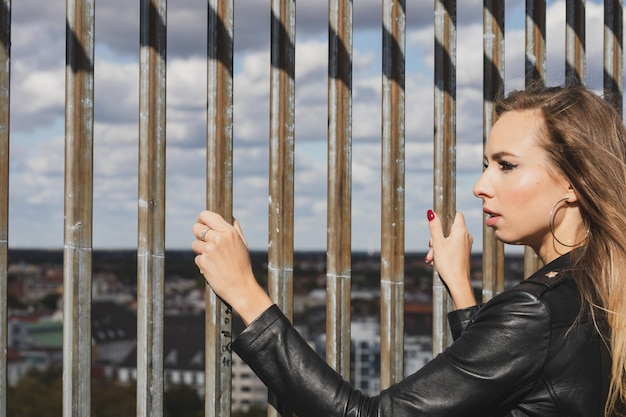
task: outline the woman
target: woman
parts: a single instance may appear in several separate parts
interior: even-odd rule
[[[439,217],[429,209],[430,247],[425,261],[436,266],[457,309],[448,315],[454,339],[451,346],[414,374],[382,391],[377,397],[367,397],[352,388],[307,345],[253,277],[241,228],[236,221],[232,227],[215,213],[204,211],[194,226],[196,263],[212,289],[240,315],[247,327],[233,342],[233,348],[275,394],[302,416],[608,416],[624,414],[626,351],[626,237],[626,131],[619,115],[605,101],[581,87],[531,89],[512,93],[497,105],[498,116],[485,147],[484,171],[474,187],[474,194],[482,200],[487,224],[502,242],[532,247],[545,266],[523,282],[480,306],[476,304],[469,280],[469,257],[472,240],[459,213],[446,238]]]

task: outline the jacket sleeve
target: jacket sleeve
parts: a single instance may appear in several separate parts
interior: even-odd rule
[[[460,335],[469,325],[476,314],[479,310],[481,306],[478,305],[458,310],[452,311],[448,313],[448,321],[450,326],[451,334],[454,340],[458,339]]]
[[[361,417],[456,416],[477,413],[487,414],[507,409],[520,400],[532,387],[536,381],[547,356],[550,338],[550,316],[546,305],[537,297],[522,291],[508,291],[496,297],[478,311],[452,345],[417,372],[381,392],[379,396],[367,397],[344,380],[306,343],[276,306],[271,307],[233,341],[233,349],[254,371],[273,393],[288,404],[299,416]]]

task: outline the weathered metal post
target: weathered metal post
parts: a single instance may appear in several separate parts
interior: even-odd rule
[[[232,207],[233,91],[233,10],[234,4],[233,0],[210,0],[208,4],[207,81],[207,129],[206,133],[207,147],[207,209],[220,213],[227,221],[232,221]],[[228,417],[231,413],[231,377],[232,355],[230,349],[232,337],[232,310],[219,299],[208,286],[206,290],[205,359],[205,416],[210,417]]]
[[[546,5],[544,0],[527,0],[526,8],[525,31],[525,83],[527,87],[531,85],[545,85],[546,81]],[[525,247],[524,260],[524,277],[529,276],[538,269],[542,264],[539,258],[530,247]]]
[[[546,79],[546,7],[545,0],[526,0],[525,33],[525,79],[526,85],[533,84],[538,84],[545,85]]]
[[[8,317],[8,294],[7,290],[8,276],[8,233],[9,223],[8,219],[9,205],[9,154],[10,132],[10,63],[11,41],[11,0],[3,0],[0,4],[0,376],[0,417],[6,417],[7,405],[7,355],[8,333],[7,323]]]
[[[495,121],[495,108],[494,101],[504,93],[504,2],[496,0],[485,0],[483,10],[483,47],[484,51],[483,60],[483,87],[484,91],[483,108],[483,146],[485,144],[492,126]],[[482,297],[483,301],[487,301],[504,289],[504,247],[502,243],[496,240],[493,229],[486,227],[483,222],[483,244],[482,253],[483,259],[482,266],[483,280]]]
[[[138,216],[137,329],[137,416],[142,417],[156,417],[163,414],[164,368],[163,362],[164,306],[165,214],[166,83],[166,0],[142,0],[140,4],[140,43],[139,152]]]
[[[288,317],[292,319],[293,303],[293,258],[294,244],[293,240],[294,178],[295,110],[295,27],[296,7],[295,0],[271,0],[271,62],[270,85],[270,151],[269,206],[268,283],[270,296]],[[277,410],[270,407],[267,415],[275,415],[279,412],[284,417],[292,413],[280,403]]]
[[[94,32],[94,0],[67,0],[66,49],[65,164],[65,204],[63,332],[63,417],[85,417],[91,414],[91,301],[92,253],[93,172]]]
[[[434,122],[434,209],[442,219],[444,226],[444,230],[448,230],[456,210],[456,54],[456,0],[436,0],[434,18],[435,40],[435,57]],[[433,355],[441,352],[449,343],[449,330],[446,318],[450,302],[446,289],[435,270],[433,274]]]
[[[352,39],[353,33],[352,0],[329,0],[329,60],[328,97],[328,171],[327,214],[328,229],[327,242],[327,269],[326,276],[327,284],[326,329],[326,361],[345,378],[350,378],[350,318],[351,296],[351,216],[352,180],[351,171],[352,137]]]
[[[604,89],[605,97],[615,108],[621,115],[623,112],[623,76],[624,72],[623,45],[623,4],[622,0],[605,0],[604,5]]]
[[[381,387],[386,387],[404,378],[404,303],[405,197],[405,47],[406,25],[406,0],[383,1],[383,47],[382,108],[382,160],[381,253]]]
[[[585,18],[586,14],[585,10],[586,0],[566,0],[566,41],[565,84],[573,84],[582,85],[586,83],[586,33]]]

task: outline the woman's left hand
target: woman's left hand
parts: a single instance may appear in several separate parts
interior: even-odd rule
[[[429,226],[431,237],[429,244],[430,248],[425,259],[428,264],[435,266],[440,277],[446,285],[456,309],[461,309],[476,305],[476,301],[470,280],[470,257],[473,240],[466,227],[463,215],[458,211],[451,227],[449,236],[444,236],[442,223],[439,217],[433,212],[429,210]]]

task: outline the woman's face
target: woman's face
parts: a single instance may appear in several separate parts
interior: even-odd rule
[[[487,216],[486,225],[493,228],[498,239],[506,243],[529,245],[539,254],[542,246],[552,242],[549,223],[550,211],[557,201],[570,195],[569,182],[550,165],[547,152],[538,145],[537,137],[541,134],[540,128],[542,120],[539,111],[510,111],[501,115],[493,126],[485,147],[484,172],[474,186],[474,194],[483,200],[483,210]]]

